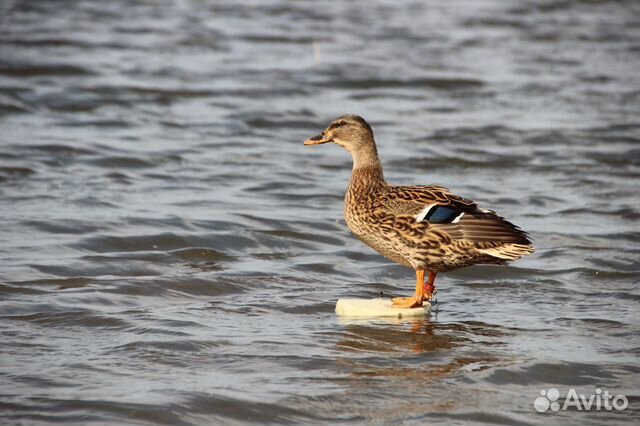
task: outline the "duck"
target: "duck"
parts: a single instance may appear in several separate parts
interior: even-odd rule
[[[491,210],[482,208],[474,201],[454,194],[446,187],[434,185],[394,186],[386,182],[371,126],[361,116],[348,114],[336,119],[318,135],[304,141],[305,147],[331,143],[337,144],[351,153],[353,167],[344,200],[344,219],[351,232],[365,244],[389,260],[413,269],[416,275],[415,295],[408,297],[397,297],[392,299],[393,308],[414,308],[422,306],[425,301],[431,303],[437,291],[435,283],[436,274],[478,264],[504,264],[534,252],[534,248],[528,233]]]

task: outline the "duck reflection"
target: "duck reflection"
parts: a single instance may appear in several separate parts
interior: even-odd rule
[[[508,362],[500,348],[505,345],[503,337],[510,334],[509,330],[499,326],[473,321],[440,323],[430,316],[423,318],[382,320],[378,319],[339,319],[344,327],[343,336],[336,344],[337,349],[346,355],[339,362],[345,366],[349,366],[353,377],[400,377],[414,377],[421,381],[450,375],[460,371],[477,371],[497,365],[503,365]]]
[[[352,319],[340,318],[340,322],[345,326],[344,338],[336,342],[339,348],[346,351],[391,352],[399,352],[410,351],[416,353],[432,352],[449,349],[463,342],[468,339],[456,334],[446,333],[443,324],[432,321],[430,317],[425,318],[389,319]]]

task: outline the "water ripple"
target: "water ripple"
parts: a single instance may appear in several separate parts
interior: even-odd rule
[[[89,0],[78,3],[8,1],[0,5],[0,332],[0,415],[6,423],[186,425],[233,424],[419,424],[637,424],[637,412],[566,412],[538,415],[532,405],[542,390],[575,388],[588,396],[598,387],[626,395],[634,408],[640,400],[638,356],[640,251],[638,179],[640,175],[639,64],[638,2],[561,0],[506,2],[407,2],[398,8],[385,1],[316,3],[171,1],[139,2]],[[342,217],[342,204],[352,159],[336,145],[308,148],[301,143],[343,112],[364,115],[373,126],[388,181],[398,184],[439,184],[502,214],[531,233],[538,251],[512,266],[479,266],[439,275],[438,305],[423,319],[340,319],[332,312],[339,297],[392,297],[410,294],[415,284],[413,271],[388,262],[351,236]]]

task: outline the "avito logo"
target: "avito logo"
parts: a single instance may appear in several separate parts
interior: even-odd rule
[[[621,411],[626,409],[629,403],[627,398],[623,395],[612,395],[608,391],[597,388],[594,394],[588,395],[580,394],[573,388],[569,389],[562,403],[560,401],[560,392],[554,387],[549,389],[540,391],[540,396],[536,398],[533,404],[536,411],[543,413],[549,410],[556,412],[560,410],[564,411],[568,409],[573,408],[579,411],[602,410],[614,410]]]

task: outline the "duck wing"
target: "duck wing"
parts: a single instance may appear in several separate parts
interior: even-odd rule
[[[534,250],[527,233],[491,210],[481,209],[475,202],[453,194],[446,188],[438,186],[389,186],[376,198],[375,209],[395,216],[397,220],[404,223],[412,228],[414,237],[416,228],[421,229],[426,240],[430,234],[437,234],[452,242],[457,242],[491,256],[506,260],[516,259]]]
[[[417,222],[442,223],[447,223],[452,221],[463,212],[470,212],[478,210],[476,203],[472,201],[453,194],[445,187],[437,186],[388,186],[376,199],[378,208],[385,210],[392,214],[413,216]]]

